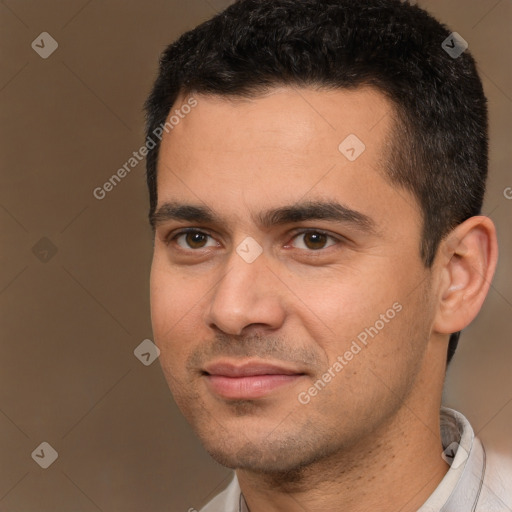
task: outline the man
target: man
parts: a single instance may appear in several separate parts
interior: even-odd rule
[[[473,60],[460,39],[419,8],[393,0],[240,0],[212,19],[184,35],[163,53],[158,77],[147,103],[148,139],[153,141],[147,162],[151,222],[155,236],[151,283],[152,322],[164,372],[177,404],[211,455],[220,463],[237,471],[233,481],[203,511],[475,511],[509,510],[507,484],[462,414],[440,406],[446,366],[456,348],[458,333],[475,318],[488,291],[497,261],[496,231],[490,219],[480,215],[487,171],[487,105]]]

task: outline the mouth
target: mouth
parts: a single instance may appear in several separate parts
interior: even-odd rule
[[[219,361],[219,362],[207,365],[203,372],[208,388],[215,394],[225,399],[237,400],[262,398],[276,392],[286,386],[292,385],[305,376],[304,372],[298,369],[265,362],[250,361],[243,364],[227,361]]]

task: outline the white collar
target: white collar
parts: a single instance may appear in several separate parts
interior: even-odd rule
[[[417,512],[435,512],[457,510],[472,512],[476,510],[477,503],[482,489],[485,472],[486,458],[484,449],[480,441],[476,438],[469,422],[460,412],[447,408],[441,407],[441,434],[444,451],[445,459],[451,466],[447,473],[433,493]]]

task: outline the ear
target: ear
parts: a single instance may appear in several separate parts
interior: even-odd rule
[[[493,223],[487,216],[476,216],[470,218],[456,227],[442,242],[438,254],[439,261],[437,263],[440,274],[439,302],[433,325],[433,331],[442,334],[448,334],[460,331],[472,322],[479,311],[488,292],[497,263],[498,253],[496,229]]]

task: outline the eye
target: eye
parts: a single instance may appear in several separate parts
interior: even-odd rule
[[[209,235],[203,232],[195,230],[187,230],[177,234],[172,238],[176,243],[180,247],[184,249],[200,249],[209,247],[213,247],[218,245],[213,238]]]
[[[330,246],[335,245],[338,241],[333,237],[325,233],[318,231],[309,231],[300,233],[293,238],[291,245],[296,248],[310,250],[317,250],[324,249]]]

